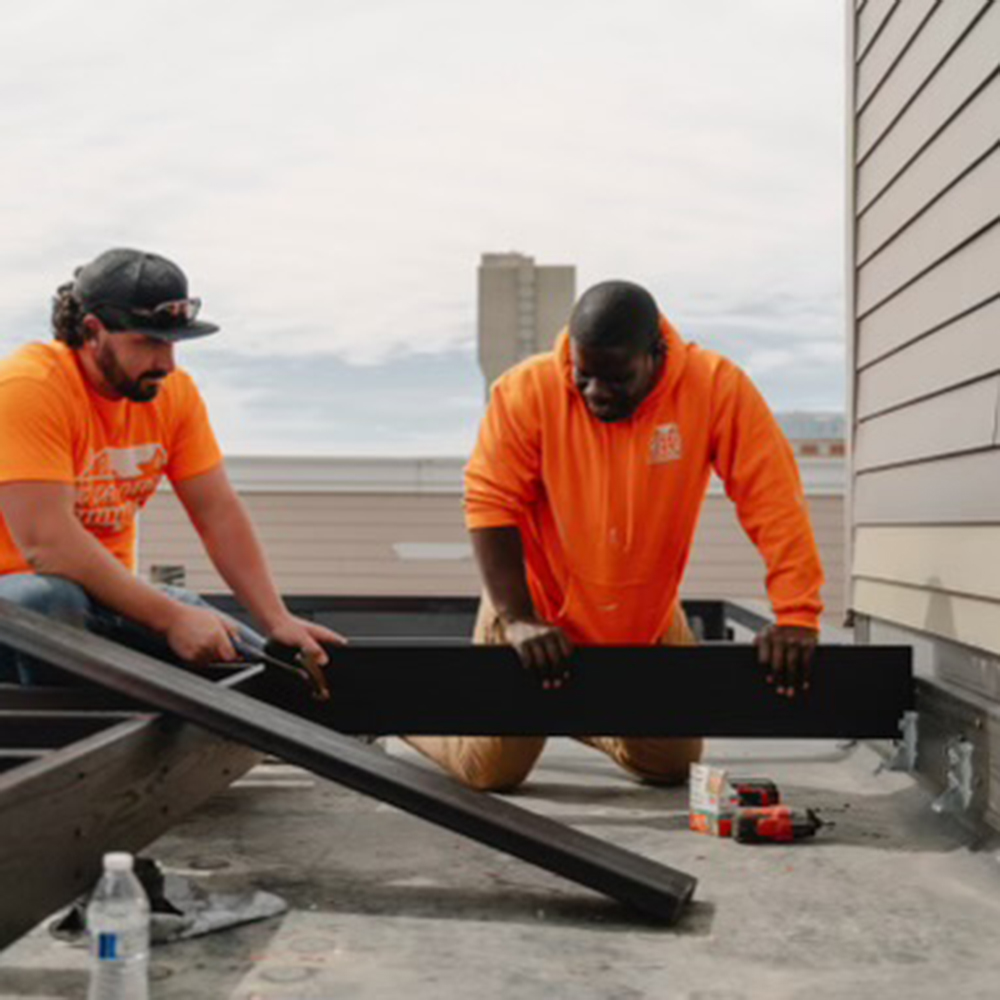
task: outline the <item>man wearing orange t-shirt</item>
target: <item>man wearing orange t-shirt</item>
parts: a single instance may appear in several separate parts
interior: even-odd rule
[[[194,595],[174,588],[155,588],[136,577],[136,517],[164,475],[169,479],[221,575],[269,637],[300,649],[308,666],[327,661],[319,642],[343,642],[336,633],[291,615],[278,593],[247,512],[231,486],[203,402],[189,374],[175,367],[174,343],[215,332],[218,327],[195,318],[201,301],[189,297],[186,277],[177,266],[159,255],[117,248],[101,254],[58,289],[53,306],[54,343],[29,343],[0,364],[0,597],[56,618],[122,637],[156,633],[180,660],[197,663],[236,660],[235,637],[258,644],[261,637],[223,616]],[[61,675],[5,648],[0,651],[0,680],[58,681]]]
[[[600,284],[583,294],[553,352],[528,359],[497,380],[465,477],[466,520],[486,590],[477,623],[475,641],[512,644],[545,687],[559,687],[567,678],[572,645],[680,645],[694,643],[677,596],[712,471],[722,479],[742,525],[767,564],[767,587],[777,622],[757,638],[759,656],[779,696],[791,697],[808,687],[810,663],[818,634],[823,574],[793,453],[769,409],[746,375],[727,359],[683,341],[644,288],[619,281]],[[544,747],[544,737],[409,737],[409,742],[469,786],[493,790],[511,789],[527,776]],[[701,753],[701,739],[639,739],[608,736],[583,739],[639,778],[665,783],[682,782]]]

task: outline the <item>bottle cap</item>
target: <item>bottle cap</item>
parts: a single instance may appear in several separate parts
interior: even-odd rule
[[[130,853],[122,852],[114,852],[110,853],[106,853],[103,858],[104,870],[114,872],[131,871],[133,867],[133,857]]]

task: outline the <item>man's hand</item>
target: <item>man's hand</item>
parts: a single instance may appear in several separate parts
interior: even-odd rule
[[[234,625],[208,609],[177,603],[172,619],[164,634],[172,650],[184,661],[200,665],[216,662],[230,662],[236,660],[237,656],[230,637],[237,633]]]
[[[568,659],[573,649],[572,643],[562,630],[555,626],[541,621],[518,620],[505,623],[504,628],[506,639],[516,650],[524,666],[537,672],[544,689],[559,689],[570,678]]]
[[[776,694],[792,698],[799,692],[807,692],[810,687],[812,659],[818,642],[818,632],[804,627],[770,625],[756,636],[754,643],[757,648],[759,664],[769,667],[767,682],[776,684]]]
[[[312,677],[317,700],[328,700],[330,695],[322,667],[328,665],[329,659],[320,643],[324,642],[336,645],[344,645],[348,641],[338,633],[319,624],[289,615],[270,629],[268,639],[300,650],[298,661]]]

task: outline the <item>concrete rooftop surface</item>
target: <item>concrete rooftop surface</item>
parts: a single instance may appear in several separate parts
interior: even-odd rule
[[[774,778],[790,804],[817,808],[834,826],[798,844],[747,846],[687,830],[687,791],[634,784],[599,753],[569,740],[554,739],[515,802],[693,874],[700,880],[694,903],[677,927],[664,929],[589,891],[297,769],[265,762],[147,849],[168,871],[189,875],[211,890],[258,888],[281,894],[291,907],[285,916],[153,949],[151,996],[156,1000],[286,1000],[504,998],[739,1000],[991,999],[1000,996],[1000,866],[995,843],[974,843],[952,820],[932,814],[929,796],[905,774],[875,771],[880,758],[868,747],[819,742],[715,740],[707,744],[707,758],[742,775]],[[57,942],[41,927],[0,954],[0,1000],[85,997],[87,960],[84,949]],[[388,752],[419,760],[417,753],[393,740]]]

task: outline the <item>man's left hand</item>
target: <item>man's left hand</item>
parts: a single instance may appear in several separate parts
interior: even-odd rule
[[[768,668],[767,682],[776,684],[776,694],[793,699],[798,693],[805,693],[810,689],[812,660],[818,641],[818,633],[814,630],[802,627],[770,625],[756,636],[753,644],[757,647],[759,663]]]
[[[320,700],[328,700],[330,696],[323,669],[330,660],[320,643],[343,645],[348,641],[338,633],[314,622],[307,621],[290,615],[270,630],[268,638],[278,643],[298,649],[300,653],[299,661],[312,678],[316,692],[316,697]]]

